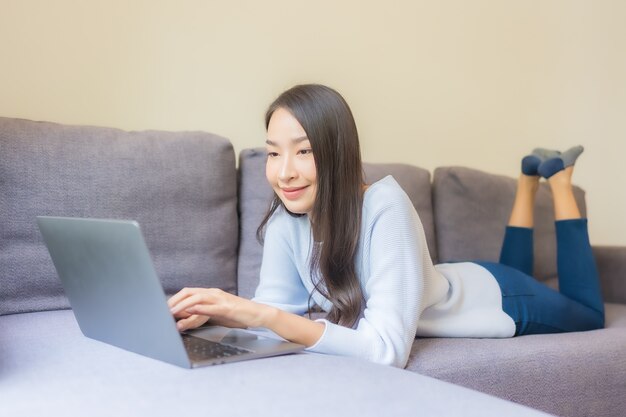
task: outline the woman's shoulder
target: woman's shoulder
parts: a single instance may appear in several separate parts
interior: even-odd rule
[[[388,175],[380,180],[375,182],[368,187],[364,196],[364,206],[371,209],[378,208],[382,208],[394,206],[407,207],[412,207],[412,204],[408,196],[402,188],[392,176]]]

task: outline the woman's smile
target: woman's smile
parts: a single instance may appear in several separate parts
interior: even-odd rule
[[[308,188],[308,184],[307,186],[297,187],[289,187],[281,188],[281,190],[285,198],[289,200],[296,200],[302,196],[306,191],[307,187]]]

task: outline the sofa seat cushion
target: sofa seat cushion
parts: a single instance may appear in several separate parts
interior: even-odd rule
[[[168,417],[181,415],[202,416],[345,416],[402,416],[418,414],[424,416],[458,415],[471,416],[537,416],[545,414],[477,392],[403,370],[350,358],[304,353],[188,370],[138,355],[82,336],[70,310],[0,316],[0,366],[2,370],[0,381],[0,415],[16,417],[37,416],[135,416]]]
[[[249,298],[253,296],[258,284],[262,253],[262,247],[256,239],[256,231],[269,207],[273,194],[265,176],[266,151],[263,147],[243,150],[239,157],[239,187],[240,239],[238,266],[238,295]],[[370,184],[379,180],[388,175],[392,175],[410,198],[420,217],[424,228],[431,257],[436,261],[437,257],[431,197],[431,191],[430,172],[424,169],[404,164],[380,164],[364,163],[365,182]]]
[[[506,225],[509,219],[514,199],[517,181],[512,178],[463,167],[440,167],[435,170],[433,177],[433,201],[435,224],[437,232],[438,255],[440,262],[475,260],[498,262]],[[542,183],[539,188],[535,202],[534,257],[534,276],[541,280],[556,276],[556,243],[552,197],[548,184]],[[586,211],[584,191],[578,187],[573,187],[577,203],[584,217]]]
[[[157,270],[167,292],[171,293],[185,286],[215,286],[234,293],[236,285],[236,262],[238,237],[235,154],[228,139],[202,132],[187,132],[175,133],[154,131],[128,132],[110,128],[65,125],[16,119],[0,118],[0,289],[0,314],[64,308],[69,306],[36,224],[36,215],[125,219],[139,221]]]
[[[568,416],[621,416],[626,406],[626,335],[626,305],[616,304],[606,304],[606,328],[596,331],[546,335],[534,335],[503,339],[457,339],[427,338],[415,339],[407,369],[484,392],[557,415]]]

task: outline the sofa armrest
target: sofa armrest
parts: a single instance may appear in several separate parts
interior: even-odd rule
[[[604,300],[606,302],[626,304],[626,246],[593,246],[593,252],[598,268]]]

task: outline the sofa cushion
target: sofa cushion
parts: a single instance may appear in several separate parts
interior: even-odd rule
[[[208,133],[198,132],[171,133],[155,131],[129,132],[108,128],[63,125],[6,118],[0,118],[0,289],[0,314],[63,308],[68,306],[60,283],[36,225],[36,215],[128,219],[136,220],[140,223],[158,273],[167,292],[172,293],[184,286],[215,286],[234,293],[236,286],[237,216],[236,201],[236,176],[234,151],[228,140]]]
[[[120,417],[133,416],[168,417],[182,415],[200,416],[249,417],[298,416],[303,417],[334,416],[384,417],[414,415],[427,416],[460,415],[476,417],[491,416],[543,416],[539,412],[451,384],[399,369],[370,363],[353,358],[305,353],[192,369],[185,369],[135,354],[82,336],[70,310],[0,316],[0,356],[2,364],[0,415],[14,417],[39,416],[113,416]]]
[[[467,387],[561,416],[621,416],[626,406],[626,371],[626,305],[606,304],[606,329],[592,331],[560,334],[531,335],[504,339],[463,339],[419,338],[414,343],[407,368],[413,371]]]
[[[462,167],[442,167],[435,170],[433,178],[433,202],[439,261],[444,262],[470,260],[498,261],[505,228],[509,218],[513,204],[517,181],[511,178]],[[542,183],[538,190],[535,204],[534,259],[534,277],[543,280],[556,276],[556,245],[552,197],[548,184]],[[574,191],[580,209],[584,216],[586,211],[584,190],[575,186]]]
[[[238,267],[238,295],[248,298],[252,297],[258,285],[260,268],[262,257],[262,247],[256,239],[256,231],[269,207],[272,198],[273,192],[266,179],[265,174],[266,150],[261,148],[243,150],[239,156],[239,196],[240,228],[240,241]],[[404,164],[379,164],[365,163],[364,167],[366,183],[370,184],[388,175],[392,175],[409,196],[419,215],[423,224],[431,256],[433,260],[437,258],[430,188],[430,174],[427,170]]]

